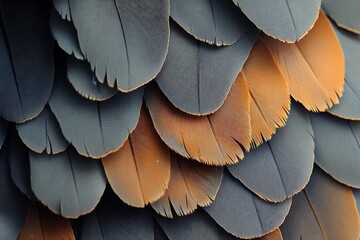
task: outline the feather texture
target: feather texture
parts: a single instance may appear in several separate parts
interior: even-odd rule
[[[2,146],[6,137],[8,129],[8,125],[6,121],[0,118],[0,150]]]
[[[69,220],[63,218],[51,212],[47,209],[39,204],[33,202],[29,202],[28,207],[27,214],[25,222],[20,234],[18,240],[27,240],[31,239],[42,240],[54,240],[61,239],[76,240]]]
[[[155,78],[164,63],[167,52],[169,36],[169,25],[168,21],[170,8],[168,0],[160,0],[148,1],[144,0],[128,1],[113,0],[105,4],[100,0],[69,0],[71,14],[72,20],[78,32],[78,37],[81,49],[85,57],[90,63],[98,79],[103,83],[106,75],[107,84],[111,87],[116,87],[120,90],[126,92],[136,89]]]
[[[342,97],[340,103],[334,106],[328,110],[331,114],[342,118],[354,120],[360,120],[360,79],[359,63],[360,61],[360,37],[354,34],[346,32],[345,30],[342,30],[333,25],[338,38],[341,44],[345,57],[345,75],[344,92]]]
[[[228,167],[233,176],[238,179],[246,186],[260,197],[275,202],[279,202],[291,197],[302,190],[308,182],[312,172],[314,161],[314,145],[313,132],[308,114],[304,108],[293,102],[289,118],[285,127],[279,129],[272,139],[259,147],[250,151],[243,160],[236,164]],[[253,174],[260,171],[261,175]]]
[[[97,158],[102,157],[110,153],[115,151],[121,147],[135,127],[139,118],[143,95],[143,88],[128,94],[118,94],[107,101],[99,102],[91,101],[83,98],[77,93],[60,73],[57,77],[54,88],[49,101],[50,107],[59,123],[64,136],[76,149],[82,155]]]
[[[236,77],[241,70],[244,63],[248,57],[257,36],[257,31],[251,29],[244,33],[238,42],[229,47],[222,47],[210,46],[189,37],[184,30],[173,23],[171,29],[169,52],[164,65],[156,80],[160,88],[172,103],[176,107],[187,113],[195,115],[204,115],[215,112],[223,104]]]
[[[57,42],[60,48],[62,48],[67,54],[72,55],[72,54],[78,59],[84,60],[84,57],[80,49],[79,43],[77,37],[77,33],[75,28],[72,23],[68,21],[61,18],[58,13],[54,10],[53,9],[50,13],[50,20],[49,22],[51,31],[54,38]]]
[[[249,102],[250,98],[248,89],[244,81],[237,79],[234,83],[224,104],[216,113],[208,116],[191,116],[173,107],[162,94],[155,84],[147,88],[145,95],[146,102],[150,112],[155,128],[164,142],[172,149],[176,152],[185,157],[194,159],[203,163],[214,165],[222,165],[235,163],[244,156],[241,144],[247,151],[250,147],[250,129]]]
[[[29,2],[25,0],[16,0],[12,1],[2,1],[1,6],[0,50],[2,53],[0,59],[1,70],[0,81],[0,116],[8,121],[23,122],[37,116],[42,110],[47,102],[50,95],[53,84],[53,40],[48,25],[48,20],[47,13],[49,6],[41,1]]]
[[[315,138],[315,162],[324,170],[336,179],[341,182],[352,187],[360,188],[360,148],[359,144],[360,136],[360,122],[343,120],[330,115],[331,114],[311,114],[311,122],[314,130]]]
[[[264,201],[256,197],[242,185],[237,182],[230,174],[225,171],[221,187],[214,202],[208,207],[204,209],[220,226],[233,235],[240,238],[253,238],[262,236],[273,231],[281,225],[289,211],[291,204],[291,198],[276,204]]]
[[[84,61],[80,61],[70,56],[67,63],[67,77],[70,82],[76,91],[82,96],[88,99],[96,101],[103,101],[108,99],[114,96],[118,91],[117,89],[111,88],[104,84],[98,82],[94,74],[91,70],[90,65]]]
[[[276,128],[284,126],[287,118],[287,114],[290,108],[290,96],[288,86],[280,71],[274,62],[270,53],[262,41],[258,41],[251,52],[250,55],[245,64],[242,73],[237,77],[244,78],[250,93],[250,110],[251,128],[252,132],[251,135],[253,143],[257,146],[261,144],[265,138],[265,140],[269,140],[276,129]]]
[[[8,160],[9,150],[9,144],[6,139],[4,146],[0,149],[0,239],[16,239],[21,230],[21,228],[25,220],[26,214],[27,202],[26,198],[16,187],[12,181],[10,173],[10,169]]]
[[[62,152],[67,148],[69,144],[64,137],[62,133],[58,122],[48,106],[46,106],[40,114],[35,118],[24,123],[15,125],[21,139],[26,146],[30,149],[35,152],[40,153],[46,152],[48,154],[54,154]]]
[[[219,46],[224,45],[231,45],[241,38],[242,35],[251,27],[251,23],[246,18],[239,9],[235,7],[231,0],[210,0],[212,1],[204,0],[189,0],[185,1],[179,0],[170,0],[171,17],[185,30],[200,41]]]
[[[222,178],[223,168],[219,167],[207,166],[184,158],[172,152],[171,171],[171,175],[168,189],[162,198],[152,204],[152,207],[161,215],[172,218],[172,207],[178,216],[190,214],[200,206],[202,207],[210,205],[215,198],[220,186]]]
[[[38,154],[30,152],[30,166],[31,186],[34,193],[39,200],[51,210],[57,214],[61,215],[68,218],[76,218],[93,210],[100,200],[106,186],[106,178],[100,161],[95,159],[88,159],[77,154],[76,151],[71,148],[62,153],[54,155]]]
[[[241,8],[241,9],[250,20],[255,23],[256,26],[268,35],[285,42],[293,42],[297,41],[306,35],[309,30],[313,27],[314,23],[318,17],[318,14],[320,7],[321,0],[274,0],[270,2],[265,2],[262,0],[233,0],[234,3]]]
[[[143,207],[147,204],[155,201],[164,195],[169,183],[170,177],[170,150],[161,140],[153,126],[151,119],[147,110],[143,107],[141,112],[140,119],[137,126],[123,146],[116,152],[109,155],[102,160],[108,180],[115,193],[125,202],[130,205],[137,207]]]
[[[309,111],[324,111],[333,105],[339,103],[339,97],[342,93],[344,81],[344,57],[338,40],[330,22],[322,11],[320,12],[319,17],[311,31],[300,41],[294,44],[288,44],[280,42],[268,37],[262,37],[262,40],[265,42],[275,61],[289,85],[290,93],[294,99],[302,103]]]
[[[356,208],[355,200],[350,189],[334,180],[318,168],[314,168],[311,179],[304,191],[294,197],[293,204],[289,214],[281,228],[284,239],[313,239],[326,240],[349,239],[359,239],[360,233],[360,226],[359,219]]]
[[[339,1],[333,0],[322,0],[322,7],[327,14],[335,21],[338,26],[355,33],[360,35],[360,17],[358,13],[358,12],[360,8],[360,2],[356,0]]]

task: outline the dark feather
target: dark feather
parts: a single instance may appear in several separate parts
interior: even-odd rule
[[[30,166],[31,186],[36,197],[55,213],[70,218],[76,218],[93,210],[98,203],[105,189],[107,181],[100,161],[96,159],[89,159],[78,155],[74,149],[70,148],[62,153],[54,155],[38,154],[30,152]]]
[[[53,40],[48,25],[48,14],[49,6],[40,1],[13,0],[15,1],[1,1],[1,8],[0,50],[2,53],[0,59],[0,63],[2,71],[0,78],[0,116],[8,121],[23,122],[32,118],[38,115],[44,107],[49,98],[53,83]]]

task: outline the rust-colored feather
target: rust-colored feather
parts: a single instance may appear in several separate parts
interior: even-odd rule
[[[27,240],[31,239],[42,240],[48,240],[71,239],[76,240],[70,223],[68,219],[63,218],[53,213],[44,207],[39,204],[34,203],[29,201],[28,206],[28,210],[26,220],[21,232],[18,238],[20,240]]]
[[[208,166],[197,162],[186,159],[175,153],[172,154],[171,169],[171,176],[168,190],[164,196],[151,206],[162,216],[172,217],[171,207],[172,206],[178,216],[190,214],[199,206],[203,207],[209,205],[214,200],[221,183],[222,178],[223,168],[221,167]]]
[[[249,89],[251,98],[250,109],[250,114],[252,134],[251,134],[253,142],[257,146],[263,142],[263,139],[269,140],[276,129],[276,128],[284,126],[290,107],[290,98],[289,89],[287,83],[274,61],[269,51],[266,47],[263,41],[258,41],[251,53],[245,64],[242,73],[237,77],[244,78]]]
[[[296,100],[302,103],[308,110],[315,111],[324,111],[333,105],[339,103],[339,98],[342,94],[344,79],[344,58],[341,47],[330,22],[323,12],[320,12],[319,17],[311,31],[301,40],[294,44],[287,44],[275,40],[270,37],[262,36],[262,40],[266,45],[273,56],[275,61],[288,83],[291,95]]]
[[[123,146],[118,151],[113,153],[108,156],[103,158],[103,163],[108,180],[115,193],[127,204],[137,207],[143,207],[147,204],[155,201],[162,197],[168,186],[170,175],[170,151],[167,146],[163,143],[154,128],[151,119],[147,110],[143,107],[138,125]]]
[[[156,85],[152,85],[147,89],[145,97],[155,128],[164,142],[174,151],[185,157],[194,159],[206,164],[215,165],[220,165],[233,164],[238,162],[238,158],[242,159],[244,155],[242,147],[249,151],[251,139],[251,132],[249,108],[250,106],[250,95],[244,79],[236,79],[229,93],[227,98],[221,108],[213,114],[206,116],[191,116],[174,107],[164,96]]]

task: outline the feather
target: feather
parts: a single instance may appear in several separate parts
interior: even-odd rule
[[[31,188],[30,175],[30,167],[28,151],[26,147],[21,141],[15,129],[11,127],[9,137],[8,159],[9,163],[11,176],[13,182],[23,194],[24,194],[30,199],[35,201],[36,198]]]
[[[360,15],[359,17],[360,2],[357,0],[338,1],[336,0],[322,0],[322,7],[327,14],[335,21],[338,26],[347,30],[355,33],[360,35]]]
[[[41,5],[42,1],[31,2],[24,0],[15,0],[1,2],[0,31],[0,52],[2,52],[0,59],[1,70],[0,83],[0,117],[12,122],[23,122],[37,116],[42,110],[47,102],[50,95],[53,84],[53,40],[48,25],[47,10],[49,9],[46,4]]]
[[[148,210],[130,207],[121,202],[114,196],[111,198],[105,195],[105,199],[103,199],[100,205],[90,214],[85,216],[83,220],[81,235],[81,240],[98,240],[119,239],[123,240],[146,239],[154,239],[154,222]]]
[[[237,79],[234,83],[224,104],[218,111],[211,115],[205,116],[191,116],[173,107],[162,94],[160,90],[154,85],[148,87],[145,94],[146,103],[153,121],[155,128],[164,142],[174,151],[187,158],[194,159],[203,163],[214,165],[221,165],[230,164],[238,162],[238,158],[243,158],[243,151],[242,146],[248,151],[250,147],[250,133],[249,100],[250,98],[248,89],[244,81]]]
[[[30,166],[31,186],[34,193],[39,200],[51,210],[57,214],[61,215],[68,218],[76,218],[93,210],[100,200],[106,186],[106,178],[100,161],[95,159],[89,159],[79,155],[71,148],[62,153],[54,155],[38,154],[30,152]]]
[[[0,149],[1,149],[6,137],[8,130],[8,125],[6,121],[0,118]]]
[[[59,124],[48,106],[46,106],[42,112],[35,118],[24,123],[15,125],[21,139],[26,146],[30,149],[35,152],[40,153],[46,152],[48,154],[54,154],[62,152],[67,148],[69,144],[64,137],[61,131]]]
[[[147,204],[155,201],[164,195],[169,183],[170,177],[170,151],[166,145],[161,140],[153,126],[151,119],[147,110],[143,106],[138,124],[134,131],[132,132],[122,148],[116,152],[109,155],[102,159],[103,165],[110,184],[116,194],[126,203],[132,206],[139,207],[143,207]]]
[[[8,160],[9,150],[9,144],[6,140],[3,146],[0,151],[0,239],[16,239],[21,230],[21,226],[22,227],[25,220],[26,214],[27,200],[25,196],[17,189],[12,180],[10,174],[10,169]]]
[[[311,114],[310,117],[315,136],[315,162],[324,170],[337,180],[349,186],[353,187],[360,188],[360,148],[359,144],[360,136],[360,122],[356,121],[349,121],[337,118],[328,114]]]
[[[353,195],[355,199],[357,207],[359,218],[360,216],[360,190],[358,189],[352,189]]]
[[[71,17],[70,10],[69,1],[67,0],[52,0],[53,5],[56,10],[63,19],[66,20],[71,21]]]
[[[25,222],[20,234],[18,240],[27,240],[31,239],[42,240],[54,240],[61,239],[76,240],[69,220],[59,217],[61,216],[56,215],[41,205],[34,202],[29,202],[28,207],[27,214]]]
[[[164,196],[154,203],[152,205],[155,211],[164,216],[172,218],[172,211],[170,206],[171,204],[177,216],[187,215],[193,212],[199,206],[203,207],[211,204],[219,190],[222,178],[223,168],[219,167],[209,166],[204,165],[197,162],[186,159],[172,152],[171,170],[171,174],[169,186]]]
[[[143,88],[128,94],[118,94],[107,101],[99,102],[91,101],[81,97],[71,86],[66,80],[64,76],[59,73],[56,77],[55,85],[51,96],[49,102],[50,107],[58,121],[65,138],[72,144],[81,155],[97,158],[102,157],[110,153],[115,151],[121,147],[127,139],[129,134],[135,127],[139,118],[143,95]]]
[[[167,53],[169,37],[169,25],[168,21],[170,8],[168,0],[158,0],[148,1],[144,0],[128,1],[113,0],[104,4],[102,0],[69,0],[72,20],[78,32],[78,37],[81,49],[85,57],[90,63],[98,79],[103,83],[106,75],[107,82],[110,87],[116,86],[119,90],[126,92],[136,89],[150,81],[158,74],[164,62]]]
[[[258,41],[251,52],[250,55],[245,64],[242,73],[237,77],[244,78],[250,92],[250,114],[252,134],[251,134],[254,145],[258,146],[264,141],[262,139],[269,140],[277,128],[284,126],[287,118],[287,114],[290,108],[290,98],[289,89],[286,81],[278,68],[275,64],[270,53],[262,41]]]
[[[359,63],[360,61],[360,37],[354,34],[345,31],[333,25],[338,38],[341,44],[345,57],[345,76],[344,91],[339,103],[328,110],[332,114],[338,117],[353,120],[360,120],[360,79]]]
[[[185,1],[177,0],[172,0],[170,3],[171,17],[185,30],[198,40],[210,44],[214,44],[218,46],[225,45],[231,45],[241,38],[244,33],[251,27],[251,23],[246,18],[239,9],[235,7],[231,0],[200,0],[202,1],[190,0]]]
[[[280,228],[282,232],[284,239],[290,240],[307,239],[330,240],[345,239],[359,239],[360,233],[360,224],[355,202],[351,189],[337,182],[318,168],[315,167],[311,179],[305,190],[300,193],[293,198],[293,204],[289,214],[284,223]]]
[[[233,176],[241,181],[243,184],[260,197],[273,202],[279,202],[291,197],[302,190],[308,182],[312,172],[314,161],[314,145],[313,132],[308,114],[306,110],[297,104],[293,103],[288,121],[285,127],[281,128],[270,141],[263,144],[258,148],[252,149],[250,153],[246,154],[245,158],[237,164],[228,167]],[[256,172],[262,173],[259,175],[254,173]]]
[[[75,28],[72,23],[66,20],[62,19],[56,11],[52,9],[50,13],[50,20],[49,22],[51,31],[54,38],[57,42],[60,48],[62,48],[66,53],[70,55],[72,54],[78,59],[82,60],[85,58],[84,57],[80,49],[79,43],[77,37],[77,33]]]
[[[157,216],[155,218],[170,240],[184,240],[195,239],[218,240],[234,240],[238,239],[228,233],[217,225],[214,220],[209,217],[204,211],[199,209],[199,210],[190,215],[182,217],[176,217],[173,219],[168,219],[163,217]]]
[[[290,93],[295,100],[301,102],[309,111],[324,111],[333,105],[339,103],[339,97],[342,93],[344,82],[344,57],[338,40],[330,22],[322,11],[320,12],[319,17],[312,30],[300,41],[294,44],[288,44],[277,41],[269,37],[262,37],[262,40],[265,42],[275,61],[289,85]]]
[[[103,101],[109,99],[115,95],[119,91],[117,89],[111,88],[104,84],[98,82],[88,63],[84,61],[80,61],[70,56],[67,63],[67,75],[68,79],[76,91],[82,96],[88,99],[96,101]]]
[[[293,43],[304,37],[313,26],[318,16],[321,0],[315,0],[274,0],[270,2],[266,2],[262,0],[232,0],[256,26],[268,35],[285,42]]]
[[[217,111],[224,102],[236,77],[241,70],[244,63],[248,56],[257,37],[257,32],[251,29],[244,33],[239,41],[232,46],[224,47],[209,46],[208,44],[200,42],[188,36],[188,34],[174,23],[171,26],[171,31],[169,52],[163,68],[156,79],[161,89],[168,98],[176,107],[185,112],[194,115],[205,115]]]
[[[244,238],[252,238],[262,236],[273,231],[281,225],[289,211],[291,204],[291,199],[288,199],[280,203],[272,203],[261,200],[244,187],[243,185],[238,182],[225,170],[221,187],[214,202],[208,207],[204,209],[218,224],[228,232],[237,237]]]

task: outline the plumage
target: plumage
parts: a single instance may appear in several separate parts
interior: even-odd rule
[[[340,3],[323,0],[324,12],[319,10],[321,0],[137,0],[128,1],[118,0],[0,0],[0,239],[62,239],[107,240],[111,239],[188,240],[210,239],[221,240],[250,239],[264,240],[301,239],[360,240],[359,201],[359,144],[358,117],[360,102],[357,96],[358,44],[359,36],[352,32],[360,9],[350,0]],[[343,26],[338,19],[346,19]],[[327,16],[342,26],[337,26]]]
[[[27,198],[35,201],[37,199],[34,194],[31,188],[30,175],[30,167],[28,150],[26,146],[22,143],[15,129],[11,127],[10,134],[8,138],[9,145],[8,150],[8,158],[11,176],[12,181],[21,192],[27,196]]]
[[[57,11],[53,10],[50,13],[50,18],[49,22],[51,31],[54,38],[57,42],[60,48],[62,48],[66,53],[70,55],[74,55],[77,59],[83,60],[85,58],[84,57],[80,49],[79,43],[77,37],[77,33],[75,28],[72,23],[64,19],[63,20]]]
[[[56,154],[65,151],[69,144],[62,134],[59,124],[48,106],[46,106],[43,110],[38,116],[33,119],[21,124],[17,124],[16,128],[21,139],[26,146],[33,151],[39,153]]]
[[[148,209],[131,208],[123,203],[114,196],[106,197],[98,207],[90,214],[85,216],[83,220],[81,235],[80,240],[98,240],[119,239],[123,240],[146,239],[154,239],[154,221]]]
[[[148,1],[144,0],[128,1],[121,1],[119,0],[109,1],[105,4],[100,0],[69,0],[71,16],[74,25],[77,30],[80,47],[86,59],[90,62],[91,66],[100,82],[104,82],[106,76],[107,84],[112,87],[116,86],[120,91],[127,92],[136,89],[150,81],[158,74],[164,62],[167,52],[169,36],[169,25],[168,21],[170,8],[168,0],[160,0]]]
[[[53,5],[56,10],[59,14],[64,20],[67,19],[65,20],[71,21],[71,15],[70,11],[69,2],[68,0],[52,0]]]
[[[47,102],[50,95],[53,83],[53,40],[48,25],[48,15],[49,5],[39,1],[28,2],[24,0],[15,0],[13,1],[1,1],[1,9],[0,50],[2,53],[0,59],[1,70],[0,85],[0,117],[12,122],[23,122],[37,116],[42,110]],[[21,18],[17,17],[21,15]]]
[[[360,34],[360,17],[358,13],[358,11],[360,8],[360,2],[356,0],[339,1],[333,0],[322,0],[322,7],[331,18],[335,21],[338,26],[352,32],[357,33],[355,34]]]
[[[174,106],[187,113],[195,115],[205,115],[217,111],[224,102],[236,77],[241,70],[244,63],[248,56],[257,37],[257,31],[249,27],[248,31],[244,32],[241,37],[235,44],[225,47],[217,47],[206,44],[192,38],[182,29],[173,22],[171,28],[170,42],[168,55],[161,71],[157,77],[156,81],[161,89]]]
[[[49,102],[50,107],[59,123],[64,136],[76,149],[82,155],[97,158],[105,156],[115,151],[121,147],[135,127],[139,117],[143,94],[143,88],[128,94],[120,93],[107,101],[97,102],[85,99],[76,92],[67,81],[63,75],[58,74]]]
[[[9,144],[7,140],[3,146],[0,151],[0,237],[3,239],[16,239],[21,230],[22,226],[24,223],[26,215],[27,204],[27,200],[25,196],[21,194],[21,193],[14,184],[11,179],[10,170],[8,159],[9,151]]]
[[[269,37],[261,37],[272,54],[275,61],[288,83],[291,95],[295,100],[301,102],[309,111],[324,111],[339,102],[339,97],[342,93],[344,81],[344,57],[338,40],[330,22],[322,11],[320,12],[319,17],[311,31],[301,40],[294,44],[288,44],[277,41]]]
[[[338,38],[341,44],[344,53],[345,61],[345,76],[344,91],[339,103],[328,110],[332,114],[339,117],[352,120],[360,120],[360,101],[359,97],[360,93],[360,80],[359,69],[358,64],[360,60],[360,37],[354,34],[341,29],[333,25]]]
[[[237,182],[229,173],[225,171],[221,187],[214,202],[208,207],[204,208],[207,213],[223,228],[232,235],[242,238],[253,238],[261,236],[273,231],[281,225],[289,211],[291,204],[291,199],[288,199],[280,203],[272,203],[262,200],[249,191],[247,188]]]
[[[163,216],[173,218],[172,208],[176,214],[176,215],[181,216],[190,214],[200,206],[202,207],[210,205],[215,198],[221,183],[223,172],[223,168],[221,167],[207,166],[197,162],[186,159],[172,152],[171,159],[171,175],[168,188],[163,197],[151,205],[157,213]]]
[[[34,193],[37,198],[52,211],[57,214],[69,218],[76,218],[92,211],[98,203],[105,189],[107,181],[100,161],[96,159],[88,159],[82,156],[78,155],[74,149],[70,148],[64,152],[55,155],[39,154],[30,152],[30,168],[31,186]]]
[[[225,45],[231,45],[241,38],[244,33],[251,27],[251,24],[237,7],[233,4],[231,0],[200,0],[202,1],[190,0],[185,1],[177,0],[172,0],[170,3],[170,12],[171,18],[177,22],[182,28],[198,40],[210,44],[214,44],[218,46]]]
[[[277,130],[277,132],[270,141],[262,144],[262,145],[246,154],[244,159],[237,164],[228,167],[232,175],[243,183],[247,187],[261,198],[274,202],[279,202],[291,197],[302,190],[309,181],[313,169],[314,159],[314,147],[313,132],[308,114],[304,108],[298,104],[292,103],[291,111],[286,126]],[[261,176],[254,174],[254,172],[261,172]]]
[[[76,240],[69,220],[61,217],[53,213],[47,209],[43,206],[34,202],[29,201],[28,206],[27,214],[26,218],[25,223],[18,238],[20,240],[27,240],[31,239],[44,240],[54,240],[61,239]]]
[[[222,106],[216,113],[206,116],[192,116],[181,111],[171,105],[156,85],[149,86],[146,91],[145,95],[146,103],[153,121],[155,128],[164,142],[174,151],[187,158],[191,158],[206,164],[217,165],[233,164],[243,157],[244,153],[242,147],[248,150],[250,147],[250,127],[249,104],[250,96],[245,82],[238,78],[234,83],[225,102]]]
[[[82,96],[88,99],[96,101],[103,101],[109,99],[115,95],[119,91],[117,89],[111,88],[106,85],[99,82],[94,74],[91,70],[90,66],[87,62],[78,60],[72,57],[69,57],[67,63],[67,77],[70,82],[76,91]]]
[[[340,182],[352,187],[360,188],[360,148],[359,144],[360,134],[360,122],[354,121],[350,121],[337,118],[328,114],[312,114],[310,115],[315,137],[315,162],[324,170]]]
[[[287,118],[287,114],[290,109],[290,98],[289,89],[286,81],[278,68],[274,62],[272,57],[264,42],[260,40],[256,44],[250,54],[250,55],[245,64],[241,74],[238,75],[238,78],[244,78],[250,93],[250,108],[251,132],[252,142],[257,146],[261,144],[265,140],[269,140],[277,128],[284,126]]]
[[[321,0],[276,0],[269,2],[265,2],[261,0],[232,0],[256,26],[268,35],[285,42],[293,43],[304,37],[313,26],[318,16]]]
[[[170,150],[161,140],[153,126],[148,110],[143,107],[141,113],[139,121],[137,126],[123,146],[117,151],[103,158],[102,161],[109,183],[114,191],[123,201],[129,205],[137,207],[143,207],[147,204],[155,201],[164,195],[169,183],[170,177]]]
[[[305,190],[294,197],[292,206],[290,212],[281,228],[284,239],[322,239],[326,240],[349,239],[358,239],[360,234],[360,228],[359,219],[356,208],[355,200],[350,189],[334,180],[324,172],[318,168],[314,168],[311,179]]]

